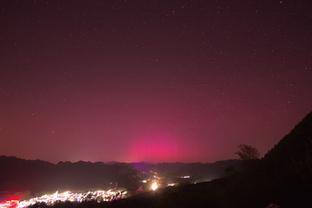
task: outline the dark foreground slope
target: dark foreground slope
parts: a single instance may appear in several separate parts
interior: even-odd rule
[[[90,203],[82,204],[59,204],[54,207],[85,207],[132,208],[148,208],[197,207],[211,207],[215,208],[242,207],[250,208],[279,207],[312,207],[312,200],[311,196],[312,190],[312,173],[311,169],[312,165],[312,112],[305,118],[269,152],[268,152],[264,158],[258,161],[251,161],[247,163],[247,167],[243,172],[237,173],[229,177],[210,182],[167,189],[154,193],[148,193],[134,196],[124,200],[116,201],[112,203],[98,205]]]
[[[310,113],[287,135],[271,150],[265,155],[264,160],[267,166],[267,168],[271,170],[273,175],[276,179],[280,178],[279,176],[281,173],[290,180],[293,179],[297,182],[300,181],[305,183],[307,182],[311,182],[312,178],[312,113]]]

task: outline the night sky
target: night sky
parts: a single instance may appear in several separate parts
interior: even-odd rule
[[[205,162],[233,158],[239,144],[249,144],[255,146],[263,154],[282,138],[299,120],[312,110],[312,1],[264,0],[255,1],[189,0],[143,0],[139,1],[123,0],[84,0],[51,1],[35,0],[0,0],[0,155],[12,155],[29,159],[40,159],[56,162],[61,160],[114,161],[159,161]]]

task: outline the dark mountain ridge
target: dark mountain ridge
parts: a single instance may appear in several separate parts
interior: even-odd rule
[[[117,186],[132,189],[136,187],[138,182],[139,172],[134,169],[131,165],[124,163],[107,164],[99,162],[95,163],[79,161],[74,163],[68,162],[60,162],[55,164],[39,160],[26,160],[13,157],[0,156],[0,163],[1,170],[0,179],[0,191],[24,191],[37,192],[61,190],[69,189],[74,190],[105,188]]]
[[[1,169],[0,178],[0,192],[7,191],[29,191],[33,193],[60,190],[78,190],[107,188],[118,187],[122,187],[134,192],[140,185],[142,179],[146,178],[152,172],[156,172],[161,176],[172,178],[178,177],[184,175],[191,175],[193,179],[211,180],[219,177],[223,177],[225,172],[226,168],[230,167],[239,168],[240,161],[236,160],[220,161],[213,163],[159,163],[155,164],[142,162],[136,163],[128,163],[112,162],[108,163],[98,162],[87,162],[83,161],[73,162],[59,162],[56,164],[40,160],[26,160],[15,157],[0,156],[0,165]]]
[[[297,180],[296,183],[300,181],[304,183],[308,182],[312,182],[312,118],[312,113],[310,113],[288,134],[276,145],[267,153],[263,159],[267,166],[267,167],[276,178],[280,178],[278,176],[282,171],[285,176],[287,174],[289,179],[294,178]]]

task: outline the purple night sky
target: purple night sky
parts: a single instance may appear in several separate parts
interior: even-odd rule
[[[238,145],[243,143],[255,146],[263,154],[277,142],[304,116],[312,109],[312,23],[311,1],[272,0],[268,1],[176,0],[140,0],[95,0],[91,1],[73,0],[64,1],[54,0],[3,0],[0,4],[0,155],[12,155],[29,159],[41,159],[55,162],[60,160],[119,161],[180,161],[184,162],[197,161],[203,162],[234,158]]]

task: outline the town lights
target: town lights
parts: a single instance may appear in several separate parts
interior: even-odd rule
[[[83,192],[77,192],[77,193],[69,191],[62,192],[58,192],[58,191],[52,194],[46,194],[39,197],[37,197],[26,200],[21,201],[16,203],[16,208],[26,208],[32,205],[34,205],[38,203],[44,203],[48,205],[48,206],[52,206],[57,202],[64,202],[68,201],[73,202],[82,202],[91,201],[93,200],[99,203],[101,202],[117,200],[118,199],[126,198],[127,194],[127,190],[113,190],[111,189],[106,191],[104,190],[93,191]],[[0,208],[8,208],[6,207],[12,208],[12,206],[1,206],[1,204],[0,203]]]
[[[8,200],[4,202],[0,202],[0,208],[9,208],[16,207],[19,201],[17,200]]]

